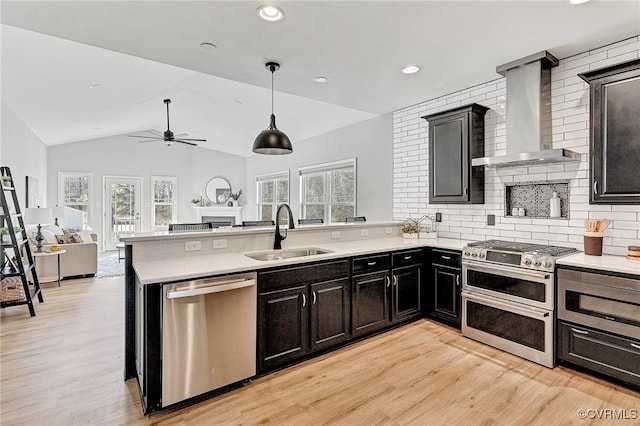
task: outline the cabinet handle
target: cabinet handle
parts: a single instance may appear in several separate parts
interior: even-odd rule
[[[398,277],[397,275],[393,275],[393,285],[396,286],[397,286],[398,282]]]
[[[413,257],[411,255],[407,255],[406,257],[405,255],[403,259],[405,260],[409,260]]]
[[[446,256],[442,255],[441,258],[442,259],[447,260],[451,260],[451,257],[450,256]]]
[[[587,335],[590,334],[586,331],[580,330],[573,328],[571,328],[572,331],[579,334]]]
[[[317,298],[316,296],[316,292],[314,291],[312,291],[313,301],[312,299],[312,304],[314,304],[315,306]]]
[[[593,190],[594,194],[598,194],[597,183],[599,182],[595,181],[594,180],[593,186]]]
[[[456,284],[459,288],[460,284],[460,275],[456,275]]]
[[[306,305],[306,297],[303,293],[302,295],[303,301],[302,307],[305,307]]]
[[[634,344],[635,343],[630,343],[631,346],[637,349],[640,349],[640,345]]]
[[[368,262],[367,264],[368,266],[372,266],[376,265],[377,262],[375,261],[371,262]]]
[[[386,282],[386,286],[387,288],[390,287],[390,279],[388,275],[385,278]]]
[[[605,316],[604,318],[608,320],[615,321],[616,321],[616,318],[615,317]]]
[[[464,190],[464,196],[466,197],[468,194],[468,189],[465,185]]]

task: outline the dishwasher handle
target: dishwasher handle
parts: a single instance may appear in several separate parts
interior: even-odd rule
[[[192,288],[188,288],[181,290],[171,290],[167,292],[167,298],[172,299],[195,296],[229,291],[257,285],[255,279],[244,279],[242,280],[230,281],[226,280],[221,283],[216,283],[215,281],[211,281],[209,285]]]

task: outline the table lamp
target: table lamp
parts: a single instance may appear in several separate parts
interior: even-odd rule
[[[25,222],[29,224],[37,224],[36,244],[36,253],[42,253],[42,242],[44,238],[41,231],[42,225],[50,224],[53,223],[53,214],[51,208],[26,208],[25,213]]]

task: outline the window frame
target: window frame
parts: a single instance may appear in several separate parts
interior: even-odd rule
[[[178,180],[176,176],[152,175],[150,178],[150,199],[151,203],[150,220],[150,228],[155,230],[160,229],[165,229],[165,226],[156,226],[156,214],[155,207],[158,205],[168,205],[172,206],[172,212],[171,223],[177,223],[178,195]],[[172,196],[172,202],[169,203],[165,202],[156,202],[154,193],[155,187],[155,181],[168,180],[172,181],[173,187]]]
[[[63,207],[69,207],[79,205],[87,205],[87,217],[85,226],[85,229],[92,229],[92,201],[94,197],[93,194],[93,173],[89,172],[70,172],[58,171],[58,191],[57,197],[58,201],[57,205]],[[64,195],[64,179],[67,177],[81,177],[86,175],[87,179],[87,203],[66,203]]]
[[[278,205],[284,203],[289,204],[291,199],[291,187],[290,170],[287,169],[282,171],[256,175],[255,179],[256,181],[256,192],[257,216],[258,220],[269,220],[262,217],[262,205],[272,205],[272,215],[271,220],[275,220]],[[272,180],[274,191],[273,190],[274,197],[271,203],[266,203],[262,201],[262,183],[267,182]],[[286,180],[288,184],[287,187],[288,188],[287,195],[287,201],[278,201],[278,195],[277,191],[278,187],[278,182],[282,180]]]
[[[331,222],[331,215],[332,206],[336,206],[345,205],[349,206],[353,205],[354,212],[354,216],[357,216],[357,157],[347,159],[324,163],[302,167],[298,169],[299,179],[299,198],[300,218],[307,218],[307,206],[313,206],[320,205],[324,206],[324,215],[323,219],[326,224],[339,223],[344,222]],[[332,171],[348,169],[353,168],[354,183],[353,194],[354,198],[352,203],[336,202],[332,202],[331,197],[333,189],[333,183],[331,178]],[[319,203],[306,203],[305,191],[306,187],[305,177],[315,174],[322,174],[324,180],[323,197],[325,202]]]

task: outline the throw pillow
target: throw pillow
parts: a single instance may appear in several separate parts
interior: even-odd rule
[[[82,242],[84,243],[93,242],[93,240],[90,233],[87,231],[78,231],[77,234]]]
[[[54,233],[51,231],[47,229],[42,229],[42,234],[44,238],[43,243],[49,245],[58,243],[57,239]]]

